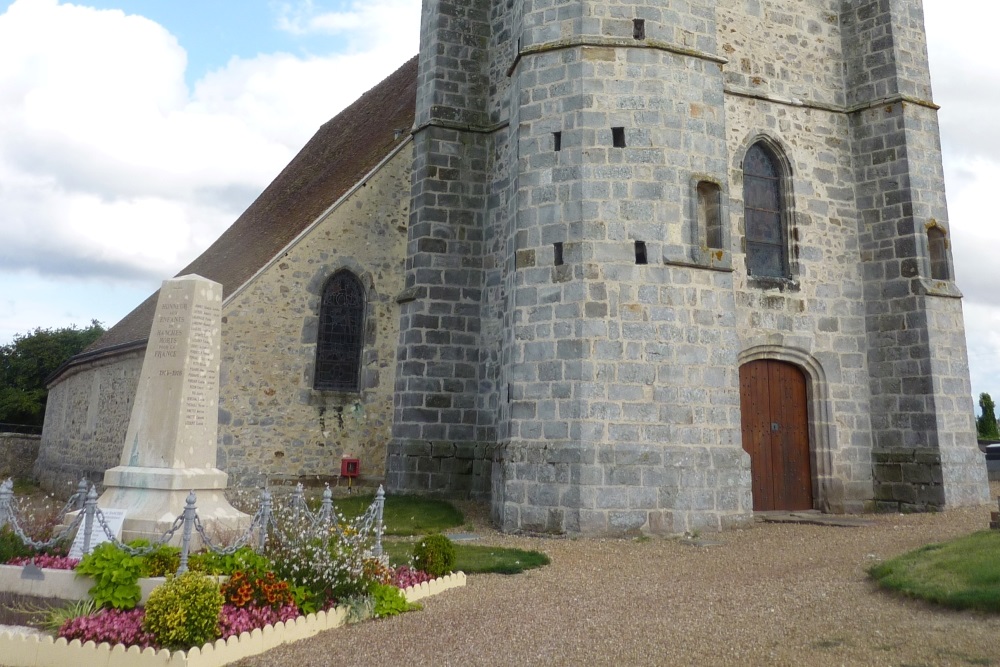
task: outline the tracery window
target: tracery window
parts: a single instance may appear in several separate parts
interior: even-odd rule
[[[743,176],[745,219],[745,248],[748,273],[752,276],[786,278],[790,275],[789,271],[782,170],[777,158],[764,142],[758,142],[748,149],[743,162]]]
[[[321,390],[348,391],[358,391],[363,345],[365,302],[364,288],[356,276],[346,269],[334,274],[327,282],[323,291],[317,340],[314,382],[314,388]]]

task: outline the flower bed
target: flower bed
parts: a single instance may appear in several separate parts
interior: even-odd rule
[[[188,667],[218,667],[267,651],[283,644],[311,637],[322,631],[339,627],[345,623],[348,609],[343,606],[267,626],[262,629],[236,635],[184,651],[156,650],[152,648],[126,647],[120,643],[114,646],[104,643],[69,641],[45,635],[23,634],[14,630],[0,630],[0,654],[8,667],[57,667],[70,664],[87,665],[93,667],[142,667],[151,666]],[[467,577],[459,572],[402,590],[408,602],[414,602],[453,588],[465,586]]]

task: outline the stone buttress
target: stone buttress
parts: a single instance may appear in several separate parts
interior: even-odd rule
[[[960,293],[955,286],[948,237],[948,224],[936,107],[932,100],[921,4],[910,0],[852,0],[845,2],[842,17],[847,83],[847,102],[850,113],[865,291],[872,416],[873,465],[877,508],[891,510],[917,510],[984,503],[988,490],[985,468],[976,441]]]

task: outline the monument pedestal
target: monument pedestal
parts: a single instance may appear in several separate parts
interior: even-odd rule
[[[122,540],[141,538],[156,541],[184,511],[188,494],[195,491],[197,514],[212,543],[230,543],[248,528],[253,518],[233,508],[224,497],[228,475],[215,468],[217,447],[222,285],[193,274],[165,281],[160,290],[120,464],[104,473],[105,493],[98,499],[98,507],[126,509]],[[182,535],[179,529],[170,542],[179,545]],[[201,543],[200,535],[192,535],[195,547]]]
[[[106,490],[98,500],[98,508],[124,508],[128,511],[122,528],[122,540],[126,542],[138,538],[156,540],[170,528],[183,511],[188,495],[192,490],[196,495],[197,514],[213,543],[230,543],[246,531],[252,520],[250,516],[233,508],[225,497],[228,474],[214,468],[194,469],[157,468],[134,466],[119,466],[106,471],[104,481]],[[168,543],[177,546],[182,541],[179,529]],[[201,536],[192,534],[194,549],[201,544]]]

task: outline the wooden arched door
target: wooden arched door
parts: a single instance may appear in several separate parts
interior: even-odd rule
[[[751,459],[753,506],[754,511],[782,510],[787,511],[812,509],[812,481],[810,459],[806,377],[798,367],[789,363],[766,359],[747,363],[740,368],[742,427],[742,442]]]

